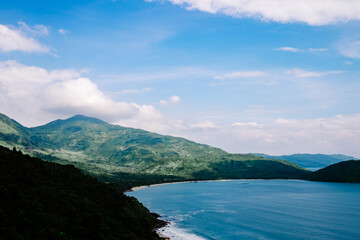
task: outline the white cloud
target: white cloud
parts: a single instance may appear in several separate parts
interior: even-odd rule
[[[274,0],[270,1],[258,0],[167,0],[168,2],[185,7],[188,10],[198,10],[214,14],[218,14],[219,13],[239,18],[255,18],[260,19],[263,21],[272,21],[282,23],[302,22],[311,25],[324,25],[332,23],[343,22],[360,19],[360,1],[356,0],[300,0]],[[161,1],[159,0],[144,0],[148,2]]]
[[[112,122],[121,118],[128,118],[134,116],[138,110],[135,105],[123,102],[116,102],[99,90],[97,86],[88,78],[79,78],[75,79],[66,80],[54,83],[45,88],[44,93],[40,98],[46,99],[42,109],[66,115],[84,114],[92,116],[100,117]]]
[[[286,74],[292,75],[296,77],[304,78],[309,77],[320,77],[325,76],[331,74],[340,74],[345,72],[343,71],[332,71],[320,72],[316,72],[306,71],[302,69],[295,68],[295,69],[290,70],[286,71]]]
[[[309,48],[305,50],[300,49],[291,47],[282,47],[280,48],[275,49],[273,50],[280,51],[284,51],[296,53],[301,52],[323,52],[328,51],[328,49],[320,48]]]
[[[174,103],[175,104],[180,102],[181,100],[181,98],[175,95],[171,97],[169,98],[171,99],[169,99],[171,103]]]
[[[353,65],[353,62],[351,61],[345,61],[345,65]]]
[[[65,35],[69,33],[69,31],[64,29],[61,29],[61,27],[58,31],[61,35]]]
[[[164,105],[175,104],[179,103],[181,100],[181,98],[179,96],[175,95],[171,97],[167,100],[162,100],[161,99],[160,104]]]
[[[171,132],[171,129],[178,128],[173,125],[174,123],[161,114],[154,106],[150,105],[140,105],[133,103],[132,104],[137,110],[134,116],[130,118],[120,118],[111,122],[125,127],[129,127],[138,128],[158,133],[163,134],[167,134]]]
[[[239,71],[237,72],[229,73],[221,75],[218,75],[214,76],[214,79],[222,80],[227,79],[246,78],[255,77],[260,77],[267,76],[268,74],[264,72],[260,71]]]
[[[338,49],[341,55],[342,54],[344,56],[349,58],[360,59],[360,40],[353,40],[351,41],[345,41],[340,44],[339,45]]]
[[[198,123],[194,124],[191,124],[190,127],[192,128],[209,129],[215,129],[220,127],[218,126],[214,123],[210,121],[205,121],[203,122]]]
[[[158,116],[159,114],[154,107],[147,105],[138,105],[134,103],[120,102],[116,102],[98,88],[96,84],[89,79],[81,76],[81,71],[77,71],[73,69],[57,70],[49,71],[39,67],[23,65],[15,61],[8,61],[4,62],[0,62],[0,89],[2,97],[0,99],[0,112],[7,114],[15,118],[24,124],[32,126],[45,123],[55,118],[68,117],[78,114],[82,114],[100,118],[106,121],[115,122],[122,120],[136,121],[137,116],[147,120],[148,125],[155,118],[150,115]]]
[[[48,34],[47,28],[42,25],[38,25],[33,29],[29,28],[25,23],[20,22],[20,27],[18,28],[10,27],[0,24],[0,51],[7,52],[14,51],[35,52],[46,53],[50,53],[50,48],[41,44],[35,39],[28,35],[44,35]]]

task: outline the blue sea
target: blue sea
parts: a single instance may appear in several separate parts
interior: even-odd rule
[[[332,183],[314,182],[295,180],[232,180],[228,181],[198,182],[161,185],[140,189],[126,194],[135,197],[153,212],[160,214],[162,218],[171,222],[169,226],[159,230],[163,235],[167,235],[171,239],[183,239],[200,240],[204,239],[231,240],[237,239],[292,240],[333,240],[360,240],[360,184]]]

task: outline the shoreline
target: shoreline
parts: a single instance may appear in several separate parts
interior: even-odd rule
[[[186,181],[172,182],[153,184],[147,185],[137,186],[123,192],[130,192],[135,191],[146,188],[150,187],[154,187],[163,185],[178,184],[189,183],[208,182],[222,182],[233,181],[237,181],[252,180],[250,181],[257,180],[287,180],[292,181],[290,180],[299,181],[308,181],[304,179],[220,179],[218,180],[192,180]]]
[[[265,179],[223,179],[219,180],[193,180],[185,181],[173,182],[163,183],[155,184],[145,185],[133,187],[125,192],[130,192],[135,191],[146,188],[151,187],[165,185],[175,184],[190,183],[205,182],[209,182],[226,181],[244,180],[267,180]]]

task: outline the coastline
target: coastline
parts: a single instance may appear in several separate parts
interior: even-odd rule
[[[154,187],[163,185],[178,184],[189,183],[208,182],[221,182],[232,181],[253,180],[287,180],[292,181],[290,180],[299,181],[308,181],[304,179],[248,179],[244,178],[242,179],[228,179],[210,180],[192,180],[186,181],[172,182],[155,184],[145,185],[133,187],[131,189],[124,191],[126,192],[130,192],[135,191],[146,188],[150,187]]]
[[[218,180],[197,180],[183,181],[175,182],[161,183],[157,184],[145,185],[133,187],[129,190],[125,191],[126,192],[130,192],[135,191],[146,188],[151,187],[165,185],[176,184],[191,183],[204,182],[208,182],[229,181],[246,180],[267,180],[265,179],[222,179]]]

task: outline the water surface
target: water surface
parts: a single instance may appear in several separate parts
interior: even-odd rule
[[[172,227],[165,229],[166,233],[175,236],[173,239],[262,239],[322,240],[340,239],[345,240],[360,240],[360,184],[329,183],[287,180],[236,180],[232,181],[202,182],[162,185],[141,189],[127,194],[134,196],[152,211],[161,214],[163,218],[173,222]]]

